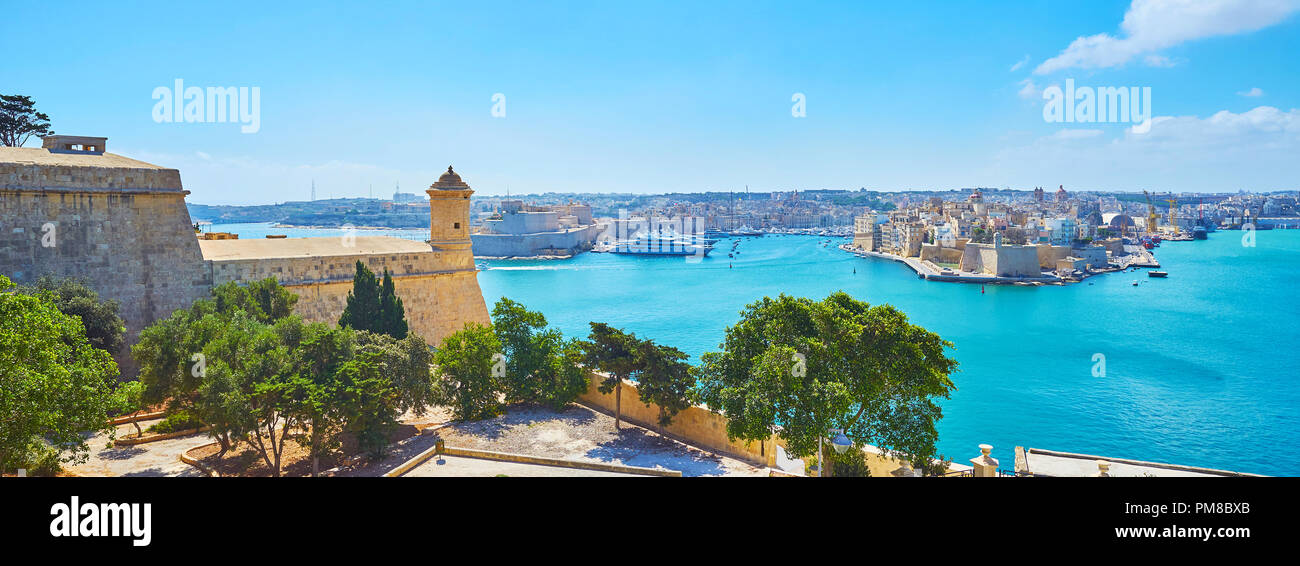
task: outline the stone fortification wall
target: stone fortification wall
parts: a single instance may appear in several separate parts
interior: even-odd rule
[[[546,255],[552,250],[566,250],[574,252],[590,248],[600,233],[600,226],[591,225],[580,228],[559,231],[530,234],[472,234],[473,255],[483,257],[530,257],[540,255]]]
[[[384,237],[360,237],[348,246],[339,238],[312,238],[272,241],[206,241],[201,243],[215,284],[233,281],[242,285],[271,276],[300,297],[294,311],[309,321],[336,324],[345,307],[358,259],[379,276],[387,269],[393,274],[395,289],[403,304],[410,329],[435,346],[447,335],[461,329],[468,320],[487,324],[489,319],[472,260],[464,253],[432,249],[426,244]]]
[[[1056,246],[1041,244],[1036,246],[1039,266],[1044,269],[1052,269],[1056,268],[1059,261],[1067,257],[1074,255],[1070,246]]]
[[[1041,277],[1038,246],[997,246],[986,244],[966,244],[960,264],[961,270],[976,273],[983,273],[1003,277]]]
[[[177,170],[0,162],[0,272],[20,284],[31,283],[44,274],[85,278],[102,297],[119,301],[126,328],[126,344],[133,344],[141,328],[206,295],[212,281],[203,263],[184,200]],[[126,349],[114,355],[124,376],[133,376],[136,370]],[[67,156],[84,160],[107,159],[111,164],[117,156],[107,154],[100,156]]]

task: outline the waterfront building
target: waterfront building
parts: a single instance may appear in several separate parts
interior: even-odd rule
[[[985,244],[967,243],[964,248],[959,268],[965,272],[986,274],[1001,277],[1042,277],[1037,245],[1004,245],[1002,233],[995,233],[993,237],[994,244]]]
[[[1066,217],[1048,218],[1044,223],[1046,229],[1048,233],[1048,244],[1055,246],[1069,246],[1076,239],[1078,232],[1078,226],[1075,219]]]
[[[984,201],[982,192],[978,189],[975,189],[973,193],[968,198],[975,216],[986,216],[988,213],[988,208]]]
[[[497,214],[484,220],[481,231],[471,234],[475,256],[491,257],[571,256],[592,247],[602,229],[593,219],[590,205],[569,203],[563,205],[531,206],[520,200],[503,200]]]

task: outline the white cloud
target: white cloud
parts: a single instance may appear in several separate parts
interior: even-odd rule
[[[1264,91],[1257,87],[1253,87],[1246,91],[1239,91],[1237,94],[1244,97],[1260,97],[1264,95]]]
[[[1144,57],[1144,61],[1148,66],[1157,67],[1164,67],[1166,68],[1175,66],[1175,62],[1164,56],[1155,54],[1151,54]]]
[[[1025,55],[1022,59],[1017,62],[1010,67],[1009,72],[1014,72],[1020,69],[1030,61],[1030,55]]]
[[[1061,179],[1068,185],[1101,189],[1132,190],[1147,188],[1159,190],[1214,191],[1300,189],[1300,161],[1294,158],[1300,151],[1300,109],[1285,111],[1269,106],[1260,106],[1242,113],[1221,111],[1204,118],[1193,116],[1164,116],[1153,118],[1149,133],[1137,134],[1126,128],[1109,137],[1104,130],[1064,129],[1021,145],[1006,148],[995,155],[986,174],[1012,184],[1041,184],[1051,179]]]
[[[1197,39],[1250,32],[1279,23],[1300,8],[1300,0],[1133,0],[1120,26],[1122,32],[1119,36],[1103,33],[1078,38],[1058,55],[1045,61],[1034,70],[1037,75],[1072,68],[1103,68],[1123,65],[1136,57]],[[1161,57],[1156,62],[1169,60]]]
[[[1037,86],[1032,79],[1025,79],[1020,81],[1021,89],[1017,92],[1020,98],[1028,100],[1041,98],[1042,89]]]

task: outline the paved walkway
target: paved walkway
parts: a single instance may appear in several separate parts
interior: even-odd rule
[[[681,471],[684,476],[765,476],[767,470],[752,466],[742,461],[699,449],[625,422],[620,432],[615,432],[613,417],[574,403],[559,412],[536,406],[514,406],[503,416],[481,421],[455,423],[437,432],[448,446],[496,451],[570,460],[578,460]]]
[[[649,476],[531,464],[441,455],[430,459],[406,473],[402,477],[492,477],[496,476],[519,477],[649,477]]]
[[[68,472],[80,476],[144,476],[201,477],[203,473],[179,460],[180,453],[211,441],[204,433],[198,433],[190,436],[131,446],[107,447],[108,435],[98,434],[89,438],[90,456],[86,463],[64,467]],[[119,438],[136,432],[132,424],[118,425],[117,434]],[[159,420],[141,421],[141,428],[146,430]]]

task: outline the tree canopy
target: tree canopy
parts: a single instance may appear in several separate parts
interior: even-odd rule
[[[313,474],[319,471],[319,458],[338,450],[342,433],[354,434],[362,448],[373,456],[382,454],[400,415],[407,411],[422,413],[434,399],[429,348],[417,334],[402,339],[318,323],[306,323],[291,312],[297,297],[270,278],[241,287],[231,282],[213,289],[211,299],[204,299],[143,330],[132,352],[140,366],[140,381],[145,384],[144,399],[155,401],[169,399],[173,410],[185,410],[207,426],[226,452],[237,442],[246,441],[275,475],[279,475],[287,440],[306,447],[313,459]]]
[[[6,95],[0,94],[0,145],[12,147],[21,147],[32,136],[40,136],[53,135],[54,131],[50,129],[49,116],[35,110],[35,104],[30,96],[22,95]]]
[[[728,434],[732,439],[764,440],[775,431],[786,441],[789,454],[801,457],[815,453],[820,438],[826,438],[832,428],[840,428],[856,444],[872,444],[913,462],[927,463],[936,455],[937,423],[943,416],[936,399],[947,398],[955,387],[949,377],[958,364],[945,355],[951,344],[918,325],[911,324],[903,313],[888,305],[871,306],[838,291],[820,301],[787,296],[767,297],[746,307],[739,322],[727,329],[722,351],[702,355],[698,392],[702,401],[728,417]]]
[[[530,311],[521,304],[504,297],[494,305],[492,312],[493,329],[503,349],[506,370],[502,382],[507,403],[530,402],[542,404],[558,410],[574,400],[588,389],[587,371],[581,366],[583,353],[579,341],[564,338],[559,330],[547,327],[546,319],[540,312]]]
[[[440,404],[450,406],[456,420],[477,420],[500,415],[504,407],[500,393],[504,388],[505,360],[501,356],[502,343],[489,327],[476,323],[468,322],[463,329],[445,337],[435,353],[433,359],[438,377],[438,389]]]
[[[615,415],[615,427],[619,429],[621,418],[621,394],[623,381],[632,377],[640,368],[639,350],[640,342],[633,334],[611,326],[605,323],[589,322],[591,330],[587,340],[583,345],[584,358],[588,366],[606,373],[597,388],[603,393],[614,392],[616,398]]]
[[[45,275],[38,279],[33,285],[23,288],[23,292],[30,294],[50,293],[56,306],[62,313],[80,318],[91,345],[112,354],[116,354],[122,348],[125,329],[124,321],[119,315],[120,305],[117,300],[101,300],[97,292],[90,288],[84,280],[70,277],[58,278],[52,275]]]
[[[339,320],[339,325],[376,333],[386,334],[398,339],[405,338],[409,330],[405,316],[402,300],[396,295],[394,282],[389,271],[385,268],[382,281],[361,261],[357,261],[352,290],[347,297],[347,304]]]
[[[51,293],[19,294],[8,277],[0,276],[0,471],[19,464],[37,446],[47,443],[68,456],[63,461],[83,461],[89,451],[84,432],[111,432],[107,417],[115,406],[113,387],[119,370],[109,353],[91,346],[80,318],[61,313]]]
[[[660,410],[658,421],[661,426],[667,426],[675,415],[691,405],[695,380],[691,367],[685,360],[689,357],[676,348],[657,344],[650,340],[643,340],[638,346],[639,369],[637,383],[640,398],[648,406],[652,403],[658,406]]]

